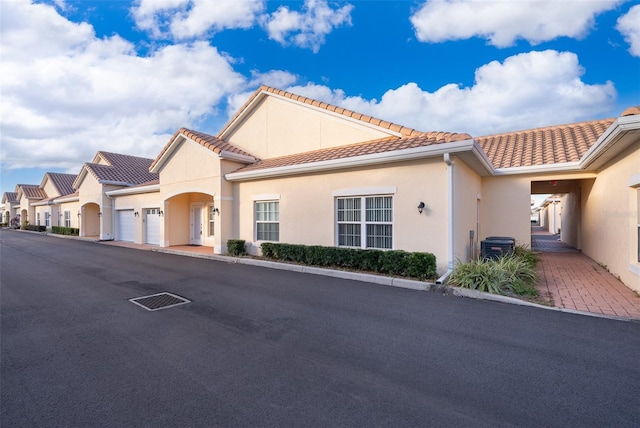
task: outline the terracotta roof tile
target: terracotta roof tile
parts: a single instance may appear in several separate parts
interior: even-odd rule
[[[89,163],[85,163],[85,165],[95,178],[101,181],[110,181],[126,183],[130,185],[134,185],[158,179],[158,174],[149,172],[149,168],[153,160],[151,159],[126,155],[111,153],[101,151],[97,154],[106,161],[108,165]]]
[[[244,172],[267,169],[286,166],[299,165],[331,160],[344,159],[354,157],[401,150],[422,147],[456,141],[466,140],[472,138],[467,134],[462,134],[435,132],[423,133],[417,136],[409,138],[390,137],[366,142],[312,151],[263,160],[236,170],[235,172]]]
[[[604,119],[585,122],[547,127],[480,137],[475,139],[483,150],[495,168],[504,168],[575,162],[581,158],[616,119]]]
[[[181,128],[174,134],[149,167],[153,168],[170,148],[177,137],[181,134],[194,141],[215,153],[219,154],[223,151],[250,157],[259,160],[256,157],[230,144],[218,137],[185,128]]]
[[[44,175],[48,175],[50,179],[58,191],[60,196],[68,195],[74,193],[73,184],[78,175],[70,174],[48,172]]]
[[[262,91],[267,92],[320,108],[333,112],[361,121],[385,128],[395,132],[401,132],[401,135],[405,137],[419,136],[423,133],[414,129],[397,125],[355,112],[349,110],[341,107],[329,104],[285,91],[264,85],[260,86],[247,101],[229,121],[218,135],[222,135],[253,101]]]
[[[5,192],[3,196],[3,200],[4,202],[13,203],[18,202],[17,195],[18,197],[18,192]]]
[[[16,186],[18,188],[18,194],[22,193],[26,199],[43,199],[47,198],[46,192],[37,185],[30,185],[20,184]]]

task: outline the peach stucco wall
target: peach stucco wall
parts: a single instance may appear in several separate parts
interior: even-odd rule
[[[312,245],[336,246],[335,213],[335,194],[350,194],[357,197],[369,191],[378,194],[391,194],[393,198],[393,249],[431,252],[436,255],[439,271],[446,269],[447,261],[447,231],[446,227],[448,215],[447,200],[447,180],[446,165],[440,157],[427,160],[406,162],[391,165],[262,180],[237,183],[234,200],[238,221],[237,237],[250,243],[254,252],[259,244],[255,242],[254,219],[254,201],[279,199],[280,205],[280,242]],[[422,200],[427,206],[422,214],[418,213],[417,206]]]
[[[479,237],[482,232],[482,219],[480,209],[482,205],[482,179],[464,163],[454,157],[454,251],[454,258],[453,262],[460,261],[467,261],[471,255],[479,250]],[[474,235],[473,244],[469,239],[471,230],[474,230]]]
[[[282,100],[274,96],[269,96],[264,99],[248,116],[241,125],[225,138],[231,144],[242,149],[251,154],[263,159],[331,147],[372,140],[389,136],[390,134],[374,128],[344,116],[324,111],[319,115],[317,108],[305,104],[301,105],[290,100]]]
[[[638,255],[637,228],[640,221],[638,217],[638,188],[631,185],[630,181],[640,173],[640,145],[636,144],[611,162],[598,175],[592,186],[583,187],[582,194],[583,215],[582,220],[584,229],[588,232],[583,235],[583,252],[605,267],[628,286],[636,291],[640,291],[640,264],[637,259]]]

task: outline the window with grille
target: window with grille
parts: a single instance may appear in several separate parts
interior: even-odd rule
[[[69,211],[65,211],[64,214],[64,221],[65,227],[70,228],[71,226],[71,212]]]
[[[262,201],[260,202],[255,202],[256,241],[279,241],[279,201]]]
[[[384,249],[393,249],[393,200],[391,196],[372,196],[370,197],[359,197],[337,198],[336,202],[337,236],[338,246]]]

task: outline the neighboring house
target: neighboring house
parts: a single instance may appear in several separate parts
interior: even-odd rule
[[[78,192],[63,199],[63,204],[78,204],[81,235],[166,246],[185,245],[209,245],[214,253],[225,253],[228,239],[244,239],[251,254],[259,254],[261,242],[271,241],[297,244],[420,251],[435,253],[442,281],[457,262],[478,256],[481,241],[489,236],[511,236],[523,245],[531,245],[531,194],[557,194],[562,215],[560,239],[601,263],[633,290],[640,289],[640,107],[629,108],[619,117],[474,138],[466,133],[422,132],[263,85],[215,136],[183,128],[176,132],[154,160],[99,152],[92,162],[84,165],[72,186]],[[543,220],[548,228],[549,216]]]
[[[76,175],[50,172],[46,172],[39,187],[44,193],[46,197],[31,204],[34,208],[35,212],[35,225],[45,226],[49,230],[54,226],[64,226],[66,217],[64,212],[60,210],[60,205],[57,201],[58,198],[67,196],[74,193],[73,185]],[[71,215],[69,211],[68,217],[70,221]]]
[[[114,209],[113,200],[107,193],[111,191],[147,183],[158,179],[157,174],[149,172],[149,167],[154,160],[138,157],[101,151],[94,156],[92,162],[83,164],[72,186],[78,193],[76,201],[75,195],[65,201],[65,213],[70,211],[77,206],[78,226],[80,230],[80,236],[93,237],[105,240],[112,239],[127,241],[134,241],[134,236],[129,234],[134,220],[134,211],[132,207]]]
[[[15,190],[18,196],[16,196],[18,206],[17,211],[20,218],[20,224],[28,223],[33,225],[37,224],[35,204],[37,202],[47,198],[46,192],[37,185],[17,184]]]
[[[2,197],[2,201],[0,207],[0,211],[1,219],[0,223],[3,223],[10,227],[12,219],[16,218],[19,212],[19,202],[17,198],[18,192],[5,192]]]

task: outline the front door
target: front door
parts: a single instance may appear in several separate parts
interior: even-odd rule
[[[190,213],[191,220],[190,245],[202,245],[202,212],[203,204],[191,204],[191,215]]]

